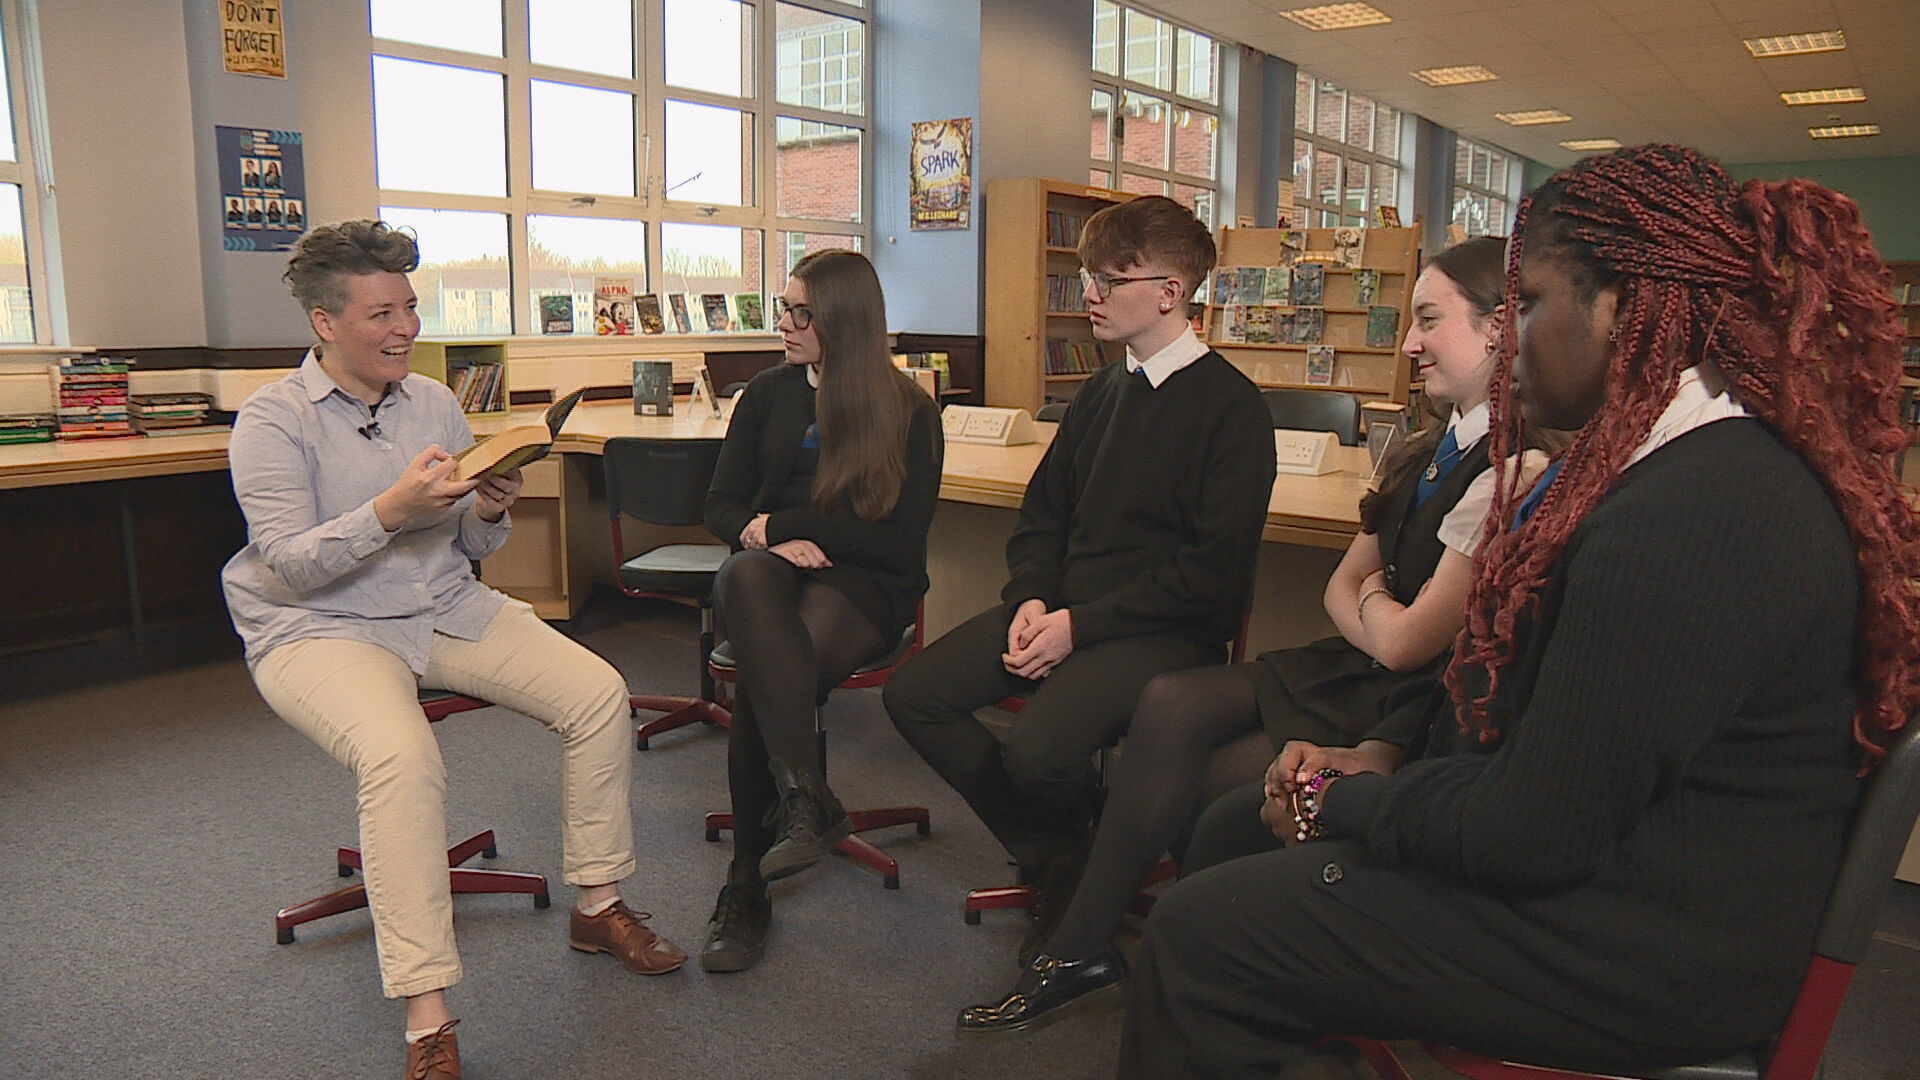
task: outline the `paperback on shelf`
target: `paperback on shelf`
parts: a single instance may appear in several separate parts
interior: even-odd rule
[[[701,295],[701,305],[705,318],[707,330],[711,332],[727,332],[734,329],[728,303],[728,296],[723,293],[709,293]]]
[[[1353,302],[1356,307],[1368,307],[1376,302],[1381,273],[1376,269],[1358,269],[1352,274],[1353,286]]]
[[[671,313],[675,332],[683,334],[694,332],[689,316],[689,311],[687,295],[680,293],[664,294],[667,301],[667,310]]]
[[[1291,276],[1290,268],[1282,266],[1264,268],[1264,299],[1268,304],[1286,305],[1292,303]]]
[[[632,366],[633,414],[644,416],[665,416],[673,414],[673,364],[671,360],[634,360]]]
[[[1275,309],[1267,306],[1252,306],[1244,309],[1245,315],[1244,340],[1251,344],[1271,344],[1276,342],[1275,329],[1276,324]]]
[[[54,398],[55,437],[63,440],[132,436],[136,434],[130,421],[128,393],[130,362],[124,358],[102,357],[64,358],[48,367]]]
[[[569,334],[574,333],[573,300],[570,293],[547,293],[539,298],[541,333],[550,335]]]
[[[761,331],[766,329],[761,293],[757,292],[742,292],[734,295],[733,302],[736,329],[744,331]]]
[[[1238,293],[1237,302],[1250,305],[1264,303],[1265,293],[1266,267],[1241,267],[1236,270],[1237,289]]]
[[[1229,343],[1247,343],[1247,316],[1248,308],[1236,305],[1223,309],[1220,332],[1220,340]]]
[[[1317,345],[1323,342],[1325,325],[1325,308],[1315,306],[1296,308],[1291,339],[1292,344]]]
[[[1295,304],[1306,306],[1312,306],[1324,303],[1325,278],[1325,269],[1323,265],[1309,264],[1296,264],[1292,270],[1292,299]]]
[[[1395,345],[1397,338],[1397,326],[1398,310],[1392,307],[1375,305],[1368,308],[1365,344],[1371,348],[1390,348]]]
[[[1047,309],[1051,311],[1076,313],[1088,310],[1084,295],[1084,289],[1078,275],[1047,275]]]
[[[655,294],[641,294],[635,298],[635,318],[642,333],[649,334],[662,334],[665,328],[658,298]]]
[[[594,277],[594,321],[596,334],[602,336],[625,336],[634,334],[634,298],[633,277],[600,277]]]
[[[1212,295],[1214,305],[1223,307],[1236,302],[1238,295],[1237,270],[1228,266],[1215,269]]]
[[[1047,237],[1047,245],[1055,247],[1077,247],[1082,229],[1087,219],[1083,216],[1049,210],[1046,217]]]
[[[503,364],[495,363],[475,363],[454,368],[448,372],[448,385],[459,401],[464,412],[474,413],[503,411],[506,407]]]
[[[1306,384],[1314,386],[1332,386],[1336,355],[1335,350],[1332,346],[1322,345],[1310,345],[1306,351]]]

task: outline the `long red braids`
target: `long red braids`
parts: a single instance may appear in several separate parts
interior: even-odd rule
[[[1851,199],[1805,180],[1736,183],[1722,168],[1690,149],[1645,145],[1590,159],[1558,174],[1522,202],[1509,255],[1506,310],[1517,311],[1517,277],[1522,258],[1552,258],[1591,296],[1608,285],[1620,288],[1622,301],[1608,366],[1605,402],[1567,448],[1562,471],[1531,518],[1517,532],[1495,531],[1481,549],[1466,622],[1445,679],[1464,721],[1495,739],[1487,708],[1513,655],[1516,625],[1534,604],[1562,550],[1587,513],[1605,496],[1674,394],[1683,369],[1710,360],[1742,404],[1803,458],[1820,478],[1855,541],[1860,584],[1854,678],[1859,700],[1853,734],[1871,764],[1920,699],[1920,520],[1897,471],[1908,440],[1898,414],[1901,333],[1886,271]],[[1510,377],[1518,344],[1514,318],[1503,319],[1491,397],[1491,452],[1497,474],[1494,521],[1511,521],[1522,495],[1506,460],[1520,445]]]

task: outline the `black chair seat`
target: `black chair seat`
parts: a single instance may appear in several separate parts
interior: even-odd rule
[[[915,627],[910,623],[902,632],[899,642],[892,651],[857,668],[849,677],[872,673],[898,663],[915,644]],[[730,640],[721,642],[709,653],[709,662],[715,667],[725,670],[733,670],[736,666]]]
[[[627,560],[618,567],[618,576],[622,585],[631,590],[669,592],[704,595],[710,591],[715,575],[731,553],[727,546],[714,544],[668,544]]]

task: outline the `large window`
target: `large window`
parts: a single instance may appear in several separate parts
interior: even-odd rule
[[[37,201],[33,198],[33,171],[23,107],[25,83],[16,44],[24,39],[16,19],[16,5],[0,3],[0,343],[32,343],[40,338],[39,328],[47,326],[41,301],[45,294],[41,268],[30,263],[29,253],[39,253]]]
[[[593,334],[589,310],[595,275],[629,276],[637,292],[778,292],[795,260],[810,250],[866,247],[867,133],[871,100],[868,10],[859,0],[370,0],[376,170],[381,216],[416,230],[423,254],[416,281],[425,333],[444,336],[538,333],[541,297],[571,295],[576,334]]]
[[[1094,0],[1091,110],[1090,183],[1142,194],[1166,195],[1188,207],[1209,226],[1215,223],[1218,197],[1219,97],[1219,46],[1212,38],[1109,0]]]
[[[1518,161],[1511,154],[1461,138],[1457,141],[1454,160],[1451,223],[1460,227],[1470,236],[1505,235],[1509,233],[1515,206],[1513,192],[1520,179]]]
[[[1371,212],[1380,206],[1400,204],[1401,179],[1410,165],[1400,157],[1403,116],[1397,109],[1301,71],[1296,79],[1296,117],[1293,160],[1294,224],[1298,227],[1325,227],[1369,224]]]

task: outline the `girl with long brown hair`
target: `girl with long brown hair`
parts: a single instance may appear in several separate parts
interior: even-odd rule
[[[718,901],[701,959],[707,971],[741,971],[758,962],[772,916],[765,882],[807,868],[850,832],[847,814],[819,774],[812,720],[815,703],[856,668],[889,652],[911,621],[926,587],[926,538],[938,493],[943,444],[934,403],[891,362],[882,289],[870,263],[856,252],[823,250],[798,262],[776,307],[786,358],[751,381],[735,406],[706,505],[707,527],[737,549],[716,578],[715,601],[740,674],[727,756],[734,828],[734,860]]]
[[[1267,778],[1264,820],[1287,837],[1321,841],[1222,862],[1187,879],[1154,911],[1137,973],[1124,1075],[1266,1075],[1306,1056],[1321,1033],[1436,1039],[1505,1059],[1599,1071],[1696,1063],[1761,1043],[1778,1029],[1794,996],[1838,861],[1858,778],[1920,698],[1919,521],[1895,470],[1906,440],[1898,418],[1899,335],[1886,272],[1851,200],[1807,181],[1736,183],[1716,164],[1682,147],[1645,146],[1586,161],[1554,177],[1522,204],[1506,299],[1518,317],[1503,331],[1491,404],[1498,530],[1479,549],[1465,626],[1429,731],[1404,766],[1349,775],[1310,752],[1282,756]],[[1526,484],[1501,465],[1521,416],[1547,427],[1580,429],[1556,468]]]

